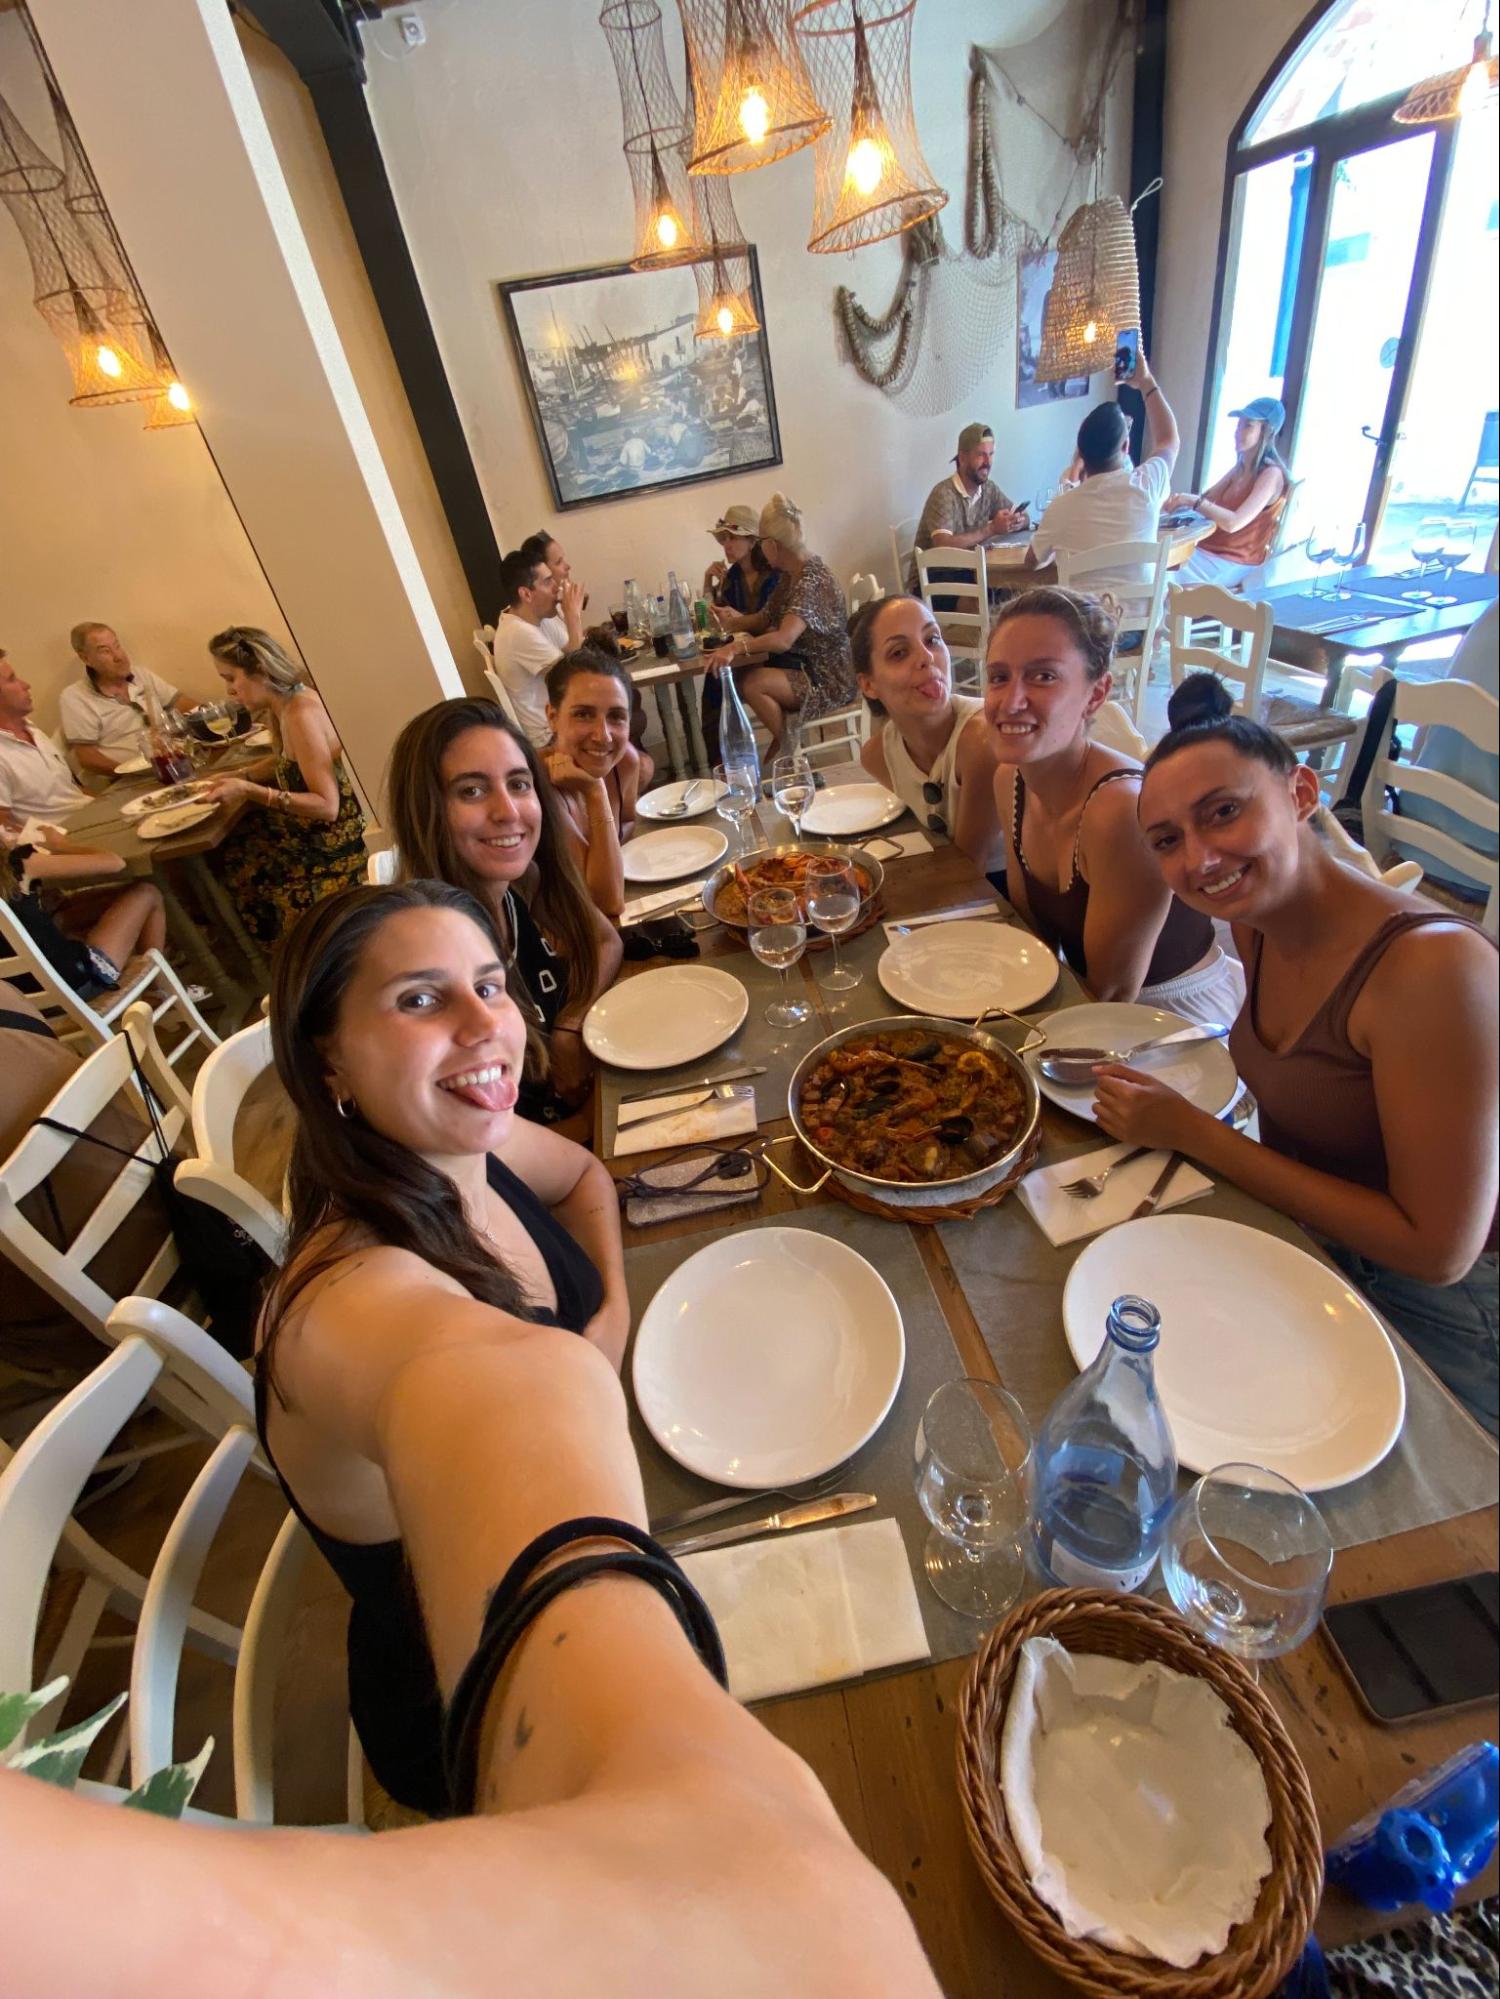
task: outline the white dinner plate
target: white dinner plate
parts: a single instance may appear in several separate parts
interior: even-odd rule
[[[1048,1035],[1048,1043],[1029,1050],[1025,1058],[1042,1094],[1055,1106],[1093,1123],[1094,1087],[1064,1087],[1046,1077],[1036,1064],[1051,1048],[1092,1047],[1122,1049],[1152,1037],[1171,1033],[1192,1023],[1180,1015],[1138,1003],[1090,1003],[1050,1013],[1035,1024]],[[1240,1080],[1224,1040],[1191,1044],[1179,1052],[1155,1056],[1142,1070],[1184,1095],[1189,1102],[1215,1116],[1221,1115],[1236,1097]]]
[[[678,964],[640,974],[609,988],[594,1004],[583,1022],[583,1040],[596,1059],[621,1068],[636,1070],[664,1069],[699,1059],[729,1039],[746,1019],[749,1002],[745,986],[731,974],[700,964]]]
[[[1391,1341],[1372,1309],[1340,1273],[1278,1237],[1227,1220],[1168,1214],[1124,1223],[1093,1239],[1076,1259],[1065,1285],[1062,1311],[1068,1345],[1080,1370],[1097,1357],[1111,1304],[1126,1294],[1150,1299],[1161,1315],[1161,1339],[1154,1357],[1157,1384],[1183,1466],[1198,1474],[1231,1462],[1249,1462],[1276,1471],[1310,1493],[1335,1488],[1361,1476],[1381,1462],[1400,1435],[1405,1409],[1404,1377]]]
[[[182,783],[156,789],[124,802],[120,807],[121,815],[127,819],[137,819],[198,800],[198,795],[205,780],[189,780]]]
[[[878,960],[877,975],[886,992],[909,1011],[951,1018],[973,1018],[992,1006],[1019,1012],[1037,1004],[1055,985],[1060,967],[1054,951],[1023,929],[994,920],[957,920],[920,927],[892,942]]]
[[[219,808],[215,802],[199,801],[185,803],[150,815],[140,821],[135,830],[141,839],[157,839],[177,835],[211,817]]]
[[[115,766],[114,776],[119,777],[128,777],[144,774],[152,768],[149,759],[143,755],[135,755],[124,760]]]
[[[269,727],[259,727],[239,737],[231,736],[224,741],[246,748],[258,748],[271,746],[272,736]]]
[[[906,804],[894,792],[881,785],[856,783],[845,785],[831,785],[815,797],[802,819],[803,831],[823,837],[844,837],[872,831],[890,824],[906,812]]]
[[[637,800],[637,816],[651,820],[694,818],[711,811],[727,787],[713,778],[700,778],[658,786]],[[675,809],[685,801],[688,807],[684,814]]]
[[[678,828],[638,835],[624,843],[621,850],[625,880],[633,882],[665,882],[696,873],[717,863],[727,851],[728,839],[713,826],[684,825]]]
[[[633,1351],[632,1376],[636,1404],[651,1435],[669,1456],[699,1475],[733,1487],[758,1488],[795,1484],[835,1468],[872,1436],[892,1407],[904,1368],[904,1332],[899,1308],[886,1282],[869,1262],[841,1241],[812,1231],[776,1226],[749,1230],[714,1241],[680,1264],[652,1298],[641,1319]]]

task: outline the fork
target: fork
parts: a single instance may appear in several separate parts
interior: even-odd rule
[[[771,1500],[804,1501],[821,1497],[837,1488],[847,1473],[849,1460],[821,1476],[792,1487],[741,1491],[667,1514],[651,1522],[651,1532],[658,1536],[674,1533],[726,1511]]]
[[[1061,1187],[1062,1193],[1084,1200],[1091,1200],[1101,1194],[1109,1177],[1116,1169],[1129,1163],[1154,1149],[1148,1146],[1136,1146],[1095,1174],[1084,1176]]]
[[[717,1103],[734,1101],[747,1086],[743,1082],[730,1081],[718,1084],[699,1094],[690,1102],[671,1109],[657,1111],[640,1118],[621,1119],[617,1111],[617,1134],[624,1135],[663,1119],[685,1115],[698,1109]]]

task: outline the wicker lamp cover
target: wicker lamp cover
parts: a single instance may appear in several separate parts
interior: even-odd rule
[[[600,23],[610,47],[620,92],[625,155],[635,200],[635,234],[631,265],[637,270],[669,267],[690,262],[703,253],[694,231],[691,192],[684,154],[690,124],[672,85],[666,62],[660,7],[655,0],[609,0],[600,13]]]
[[[759,332],[761,323],[756,314],[748,255],[729,254],[701,261],[693,268],[699,299],[699,308],[694,330],[695,339],[730,339]]]
[[[790,31],[791,0],[678,0],[697,95],[689,168],[693,174],[732,174],[764,166],[816,140],[828,127],[831,119],[816,95]]]
[[[911,35],[915,0],[813,0],[794,17],[793,32],[822,102],[831,109],[830,129],[816,141],[814,215],[808,250],[826,254],[890,238],[935,214],[949,200],[925,161],[916,128],[910,81]]]
[[[1471,64],[1427,79],[1413,86],[1393,115],[1396,121],[1405,124],[1423,124],[1453,119],[1480,106],[1495,94],[1500,84],[1500,60],[1493,55],[1493,37],[1484,31],[1476,38]]]
[[[1107,196],[1075,211],[1061,232],[1053,284],[1045,302],[1036,380],[1048,383],[1091,374],[1111,365],[1118,332],[1140,327],[1139,283],[1133,224],[1128,210],[1118,196]]]

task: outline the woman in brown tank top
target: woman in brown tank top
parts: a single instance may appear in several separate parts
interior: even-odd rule
[[[1290,474],[1274,442],[1285,417],[1284,406],[1274,397],[1258,397],[1232,414],[1236,419],[1234,467],[1200,494],[1172,494],[1168,507],[1189,507],[1213,521],[1215,531],[1202,541],[1178,572],[1175,581],[1184,584],[1215,583],[1229,589],[1241,589],[1258,573],[1268,557],[1290,488]]]
[[[1036,588],[1009,601],[992,628],[986,663],[985,717],[998,761],[994,799],[1006,842],[1008,897],[1024,920],[1065,957],[1100,1000],[1143,1001],[1197,1020],[1232,1020],[1244,993],[1238,967],[1216,945],[1210,920],[1171,897],[1140,834],[1134,805],[1141,767],[1135,760],[1091,740],[1089,725],[1109,694],[1115,626],[1096,600],[1056,588]]]
[[[1194,675],[1175,693],[1168,713],[1173,725],[1148,762],[1140,803],[1141,824],[1166,881],[1189,905],[1229,920],[1248,973],[1250,990],[1229,1042],[1239,1071],[1261,1107],[1262,1144],[1236,1134],[1146,1074],[1112,1066],[1099,1071],[1096,1113],[1116,1139],[1177,1148],[1308,1226],[1492,1432],[1496,1429],[1497,1333],[1494,1227],[1497,1195],[1497,1010],[1495,945],[1478,927],[1357,873],[1334,858],[1310,825],[1318,804],[1317,779],[1272,732],[1230,712],[1230,695],[1212,675]]]

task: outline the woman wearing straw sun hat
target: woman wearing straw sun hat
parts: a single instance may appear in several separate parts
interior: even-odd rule
[[[1214,532],[1199,545],[1173,578],[1178,584],[1217,584],[1231,591],[1254,588],[1270,550],[1290,489],[1290,473],[1274,442],[1286,418],[1285,406],[1275,397],[1261,396],[1228,413],[1236,419],[1236,460],[1232,469],[1201,494],[1180,493],[1170,496],[1168,508],[1193,508],[1215,523]]]
[[[754,508],[738,503],[727,508],[709,531],[722,551],[721,558],[710,565],[705,574],[703,588],[718,627],[727,633],[759,633],[769,628],[767,607],[778,578],[759,546],[759,516]],[[723,692],[716,674],[704,678],[702,704],[704,733],[712,764],[719,759],[718,734]]]

